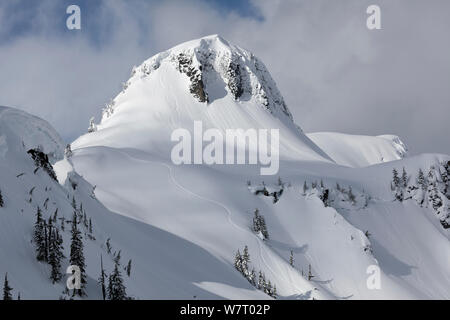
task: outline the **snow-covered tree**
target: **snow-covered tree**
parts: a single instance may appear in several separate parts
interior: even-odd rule
[[[73,155],[72,149],[71,148],[71,144],[67,144],[65,150],[65,157],[68,159],[72,157]]]
[[[303,194],[305,197],[308,190],[308,187],[306,181],[304,181],[303,190]]]
[[[49,225],[49,263],[51,267],[51,272],[50,279],[54,282],[52,283],[58,282],[62,279],[61,266],[62,259],[64,259],[64,255],[63,240],[57,228],[52,226],[51,222]]]
[[[95,118],[93,117],[91,118],[90,119],[89,124],[88,133],[92,133],[97,131],[97,127],[95,123]]]
[[[250,262],[250,256],[248,250],[248,246],[245,246],[243,251],[242,260],[242,271],[245,276],[247,276],[249,275],[248,266]]]
[[[356,198],[354,194],[353,193],[352,188],[353,187],[349,186],[348,194],[348,198],[351,203],[354,204],[356,203]]]
[[[265,287],[265,283],[266,283],[264,274],[260,270],[258,280],[258,284],[257,288],[260,290],[263,290]]]
[[[36,255],[36,259],[39,261],[46,261],[47,253],[45,234],[44,227],[44,221],[42,218],[42,213],[40,208],[38,206],[36,214],[36,221],[34,225],[34,230],[33,239],[35,247]]]
[[[103,265],[103,260],[101,255],[101,272],[99,277],[98,282],[100,285],[102,290],[102,294],[103,300],[106,300],[106,277],[105,271]]]
[[[423,191],[427,190],[428,184],[423,171],[421,170],[423,169],[419,169],[418,176],[416,181],[419,186],[420,186]]]
[[[406,171],[404,167],[403,166],[402,171],[401,185],[404,189],[405,188],[408,186],[408,181],[409,179]]]
[[[115,264],[114,269],[110,276],[108,278],[108,282],[107,295],[109,300],[126,300],[127,298],[126,290],[120,269],[120,250],[114,260]]]
[[[10,287],[7,275],[7,272],[5,275],[3,289],[3,299],[4,301],[8,301],[13,300],[12,296],[12,292],[13,288]]]
[[[398,174],[398,171],[394,168],[392,172],[393,172],[393,186],[396,187],[400,187],[401,182]]]
[[[71,238],[70,257],[70,265],[77,266],[80,270],[81,284],[81,288],[74,290],[74,295],[77,294],[80,296],[85,296],[86,275],[85,268],[86,268],[84,254],[84,246],[83,242],[82,235],[78,228],[77,214],[74,212],[72,220]]]
[[[239,250],[238,250],[235,255],[234,261],[234,265],[236,269],[237,270],[242,273],[243,269],[242,266],[242,256]]]
[[[265,216],[260,215],[258,209],[255,209],[254,213],[253,224],[253,231],[256,233],[261,233],[264,238],[265,239],[269,239],[269,235],[267,229],[266,223],[264,217]]]

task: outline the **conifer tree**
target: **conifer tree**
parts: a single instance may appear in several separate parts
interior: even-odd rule
[[[0,208],[3,207],[4,207],[4,202],[1,190],[0,191]]]
[[[7,272],[5,275],[4,281],[3,292],[3,299],[4,301],[8,301],[13,300],[11,291],[12,293],[13,288],[10,287],[9,284],[7,276]]]
[[[261,215],[259,218],[260,222],[261,232],[265,239],[269,239],[269,236],[265,220],[264,216]]]
[[[265,293],[269,295],[270,297],[272,294],[272,285],[270,280],[268,280],[268,281],[265,288]]]
[[[401,186],[404,188],[406,188],[408,184],[408,176],[404,167],[403,167],[402,171]]]
[[[308,187],[306,181],[304,181],[303,190],[303,194],[305,197],[308,190]]]
[[[264,289],[265,281],[264,276],[262,272],[263,271],[259,271],[258,284],[258,288],[259,290],[263,290]]]
[[[249,273],[248,269],[248,265],[250,261],[250,256],[248,250],[248,246],[245,246],[242,257],[242,270],[243,274],[247,276]]]
[[[74,212],[72,222],[71,238],[70,257],[70,264],[76,266],[80,269],[81,275],[80,273],[81,278],[80,280],[81,284],[81,288],[78,290],[74,290],[74,295],[77,293],[80,297],[85,295],[84,289],[86,284],[85,261],[83,250],[84,244],[83,246],[83,241],[81,233],[78,229],[77,223],[78,224],[76,212]]]
[[[256,278],[257,278],[256,274],[255,269],[252,269],[250,276],[250,279],[249,280],[252,285],[255,286],[257,285]]]
[[[427,182],[425,178],[424,173],[422,170],[423,169],[419,169],[417,180],[417,184],[421,187],[421,189],[425,191],[426,190],[428,186],[427,187]]]
[[[393,186],[395,187],[399,187],[400,185],[400,179],[398,175],[398,172],[394,167],[393,172]]]
[[[112,248],[110,242],[110,238],[108,238],[106,242],[106,247],[108,255],[109,254],[111,254]]]
[[[355,204],[356,203],[356,199],[353,193],[352,188],[353,187],[349,186],[348,196],[349,200],[352,204]]]
[[[115,265],[114,269],[112,273],[109,277],[108,287],[107,291],[109,300],[125,300],[127,299],[126,290],[125,285],[124,287],[122,276],[120,270],[120,250],[118,254],[115,258],[114,261],[115,261]]]
[[[237,270],[242,273],[243,272],[242,263],[242,257],[239,250],[238,250],[235,255],[234,261],[234,265],[236,269]]]
[[[89,218],[89,233],[92,234],[93,232],[92,220],[93,219]]]
[[[58,282],[62,279],[61,266],[61,262],[64,258],[63,247],[63,240],[57,228],[55,227],[52,228],[52,225],[49,225],[50,229],[49,232],[50,236],[49,243],[49,263],[51,267],[51,274],[50,279],[54,282],[52,283]]]
[[[293,268],[294,266],[294,261],[295,263],[294,259],[294,255],[292,250],[290,252],[290,256],[289,263]]]
[[[44,240],[44,261],[47,262],[48,262],[49,250],[49,242],[48,244],[49,236],[47,221],[43,220],[44,239]]]
[[[126,273],[129,278],[131,274],[132,261],[131,258],[128,262],[126,269]]]
[[[103,265],[102,254],[101,257],[101,271],[100,276],[98,280],[99,284],[101,285],[102,293],[103,300],[106,300],[106,276],[105,271]]]
[[[36,221],[34,227],[34,231],[33,240],[35,245],[36,251],[36,257],[38,261],[46,261],[45,233],[44,232],[44,222],[42,218],[42,213],[39,207],[37,209],[36,217]]]

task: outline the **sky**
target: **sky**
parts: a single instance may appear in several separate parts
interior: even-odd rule
[[[297,124],[306,132],[329,131],[369,135],[396,134],[407,144],[411,154],[428,152],[450,154],[450,18],[450,0],[370,0],[348,0],[338,1],[316,0],[234,0],[224,1],[188,0],[174,1],[128,0],[9,0],[0,2],[0,105],[17,107],[48,120],[68,143],[86,132],[92,115],[99,121],[102,107],[120,92],[122,83],[129,78],[132,67],[159,52],[186,41],[217,33],[229,41],[251,51],[265,63],[279,87]],[[67,30],[66,25],[66,9],[71,3],[81,7],[82,30]],[[367,7],[376,3],[381,9],[381,30],[370,30],[366,27]]]

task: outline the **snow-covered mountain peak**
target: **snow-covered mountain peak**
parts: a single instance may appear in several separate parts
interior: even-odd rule
[[[199,102],[210,103],[227,95],[231,95],[235,101],[247,101],[253,98],[260,103],[262,107],[274,114],[282,113],[292,121],[292,117],[275,83],[263,63],[250,52],[230,43],[218,35],[212,35],[195,40],[189,41],[174,47],[149,59],[136,69],[131,81],[151,75],[152,71],[159,69],[162,63],[168,61],[181,73],[189,77],[190,83],[189,91]]]
[[[280,136],[280,158],[313,161],[331,161],[329,157],[307,137],[295,123],[276,84],[263,63],[250,52],[232,44],[217,35],[213,35],[181,44],[152,57],[133,69],[131,77],[124,85],[122,92],[118,95],[105,107],[100,125],[90,124],[90,134],[81,137],[73,143],[73,148],[101,145],[105,146],[157,151],[168,155],[167,148],[172,146],[170,137],[174,130],[181,128],[193,131],[194,122],[200,121],[204,130],[214,128],[224,134],[227,129],[278,129]]]

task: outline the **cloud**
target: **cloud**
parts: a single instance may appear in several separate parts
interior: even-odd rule
[[[101,107],[120,90],[120,83],[127,79],[132,66],[157,53],[179,43],[210,34],[219,33],[232,42],[252,51],[263,60],[271,72],[295,117],[297,123],[306,131],[339,131],[348,133],[373,135],[391,133],[400,135],[413,152],[438,152],[450,154],[449,129],[448,121],[450,114],[450,41],[448,35],[450,23],[445,13],[450,11],[450,3],[444,0],[427,3],[420,1],[377,1],[382,11],[382,30],[370,31],[366,28],[366,8],[371,2],[358,0],[335,3],[329,1],[255,0],[251,3],[257,12],[255,16],[239,15],[239,8],[228,10],[205,1],[166,1],[120,0],[98,1],[96,7],[82,7],[85,23],[81,32],[67,32],[64,27],[65,10],[55,9],[55,1],[41,1],[32,20],[33,32],[19,32],[13,37],[15,31],[3,24],[16,25],[28,15],[17,12],[13,15],[7,5],[0,4],[0,30],[9,30],[0,32],[0,104],[19,107],[49,120],[68,141],[86,131],[89,118],[93,115],[99,116]],[[1,41],[5,36],[12,40]]]

